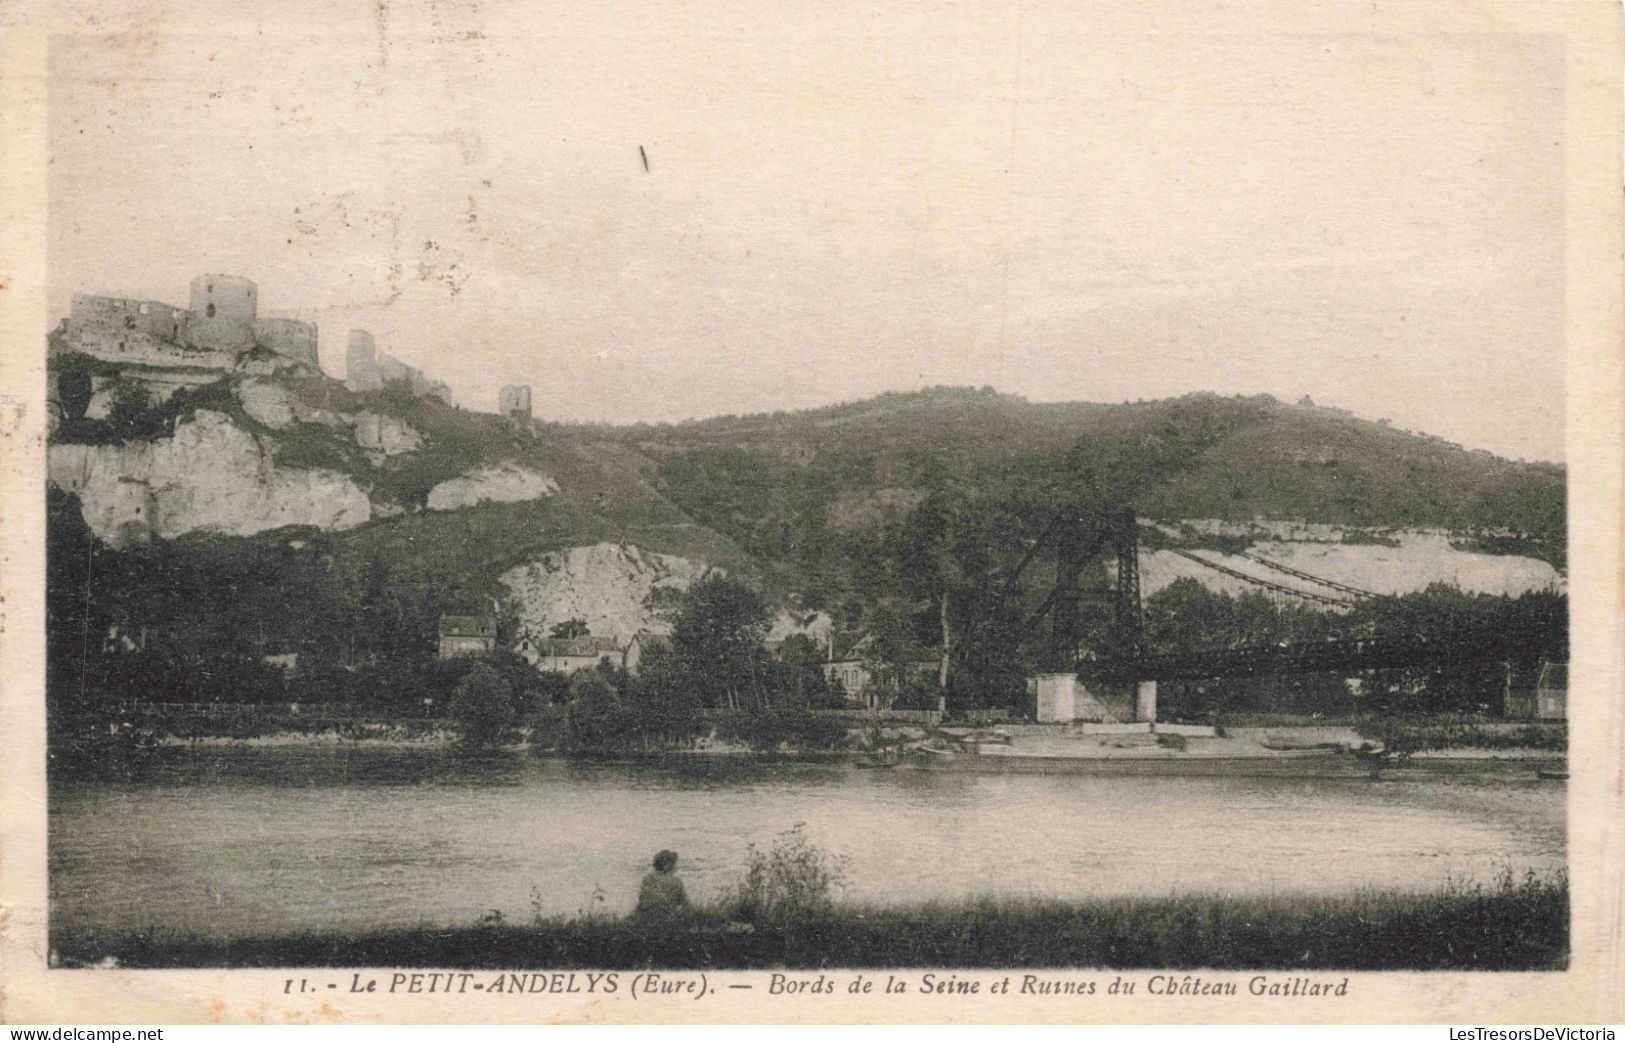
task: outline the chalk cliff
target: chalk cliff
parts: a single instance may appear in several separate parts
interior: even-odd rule
[[[509,503],[541,499],[558,493],[560,487],[554,479],[522,465],[510,461],[474,468],[460,476],[440,483],[431,490],[427,498],[427,508],[442,511],[474,506],[483,503]]]
[[[245,379],[236,386],[236,394],[246,413],[256,421],[275,430],[281,430],[296,423],[314,423],[337,429],[357,425],[365,416],[359,417],[309,404],[280,384],[269,380]]]
[[[274,446],[233,424],[225,414],[199,409],[191,419],[178,423],[172,437],[123,445],[56,444],[49,447],[49,479],[61,489],[79,496],[87,525],[103,539],[120,546],[155,536],[167,539],[200,530],[242,536],[287,525],[306,525],[328,530],[352,528],[369,520],[372,510],[367,494],[348,477],[329,470],[280,468],[273,463]]]
[[[602,543],[543,554],[501,573],[499,584],[505,588],[523,626],[544,637],[552,625],[571,619],[584,619],[593,635],[628,638],[643,628],[666,633],[670,628],[670,612],[664,609],[659,591],[670,591],[673,597],[713,571],[706,562],[649,552],[632,545]]]

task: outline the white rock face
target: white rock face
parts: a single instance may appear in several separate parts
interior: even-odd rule
[[[421,447],[423,440],[421,435],[409,425],[393,417],[377,413],[365,412],[356,416],[355,439],[360,448],[382,452],[386,456],[416,451]]]
[[[1468,592],[1512,596],[1537,591],[1559,591],[1566,587],[1562,576],[1551,564],[1528,557],[1476,553],[1453,548],[1444,533],[1400,530],[1390,534],[1400,546],[1265,540],[1253,543],[1247,553],[1309,574],[1379,594],[1416,593],[1435,583],[1451,585]],[[1181,578],[1193,578],[1212,591],[1239,594],[1259,589],[1242,580],[1218,573],[1165,550],[1140,554],[1142,594],[1148,597]],[[1335,591],[1293,577],[1243,557],[1201,549],[1192,553],[1236,571],[1309,592],[1335,595]]]
[[[432,510],[451,510],[487,502],[494,503],[519,502],[539,499],[554,495],[560,490],[557,482],[550,477],[512,462],[480,467],[435,486],[427,496],[427,507]]]
[[[668,634],[672,620],[650,598],[658,589],[678,593],[716,570],[702,562],[644,551],[633,545],[604,543],[547,553],[506,571],[500,577],[524,629],[544,638],[552,625],[571,619],[585,619],[592,635],[628,640],[641,629]]]
[[[238,387],[238,396],[245,410],[250,417],[272,429],[279,430],[292,425],[295,421],[294,403],[285,388],[275,384],[256,381],[245,381]]]
[[[352,528],[371,519],[371,506],[366,493],[347,477],[332,471],[277,468],[270,448],[217,412],[199,409],[191,421],[178,425],[173,438],[122,446],[52,445],[49,450],[49,478],[57,486],[80,497],[87,525],[101,538],[118,545],[153,536],[168,538],[202,530],[243,536],[288,525],[307,525],[329,530]]]
[[[254,419],[275,430],[281,430],[295,423],[315,423],[332,428],[341,429],[355,426],[359,419],[354,415],[310,405],[289,392],[287,388],[275,382],[255,379],[245,379],[238,386],[237,395],[247,413]]]

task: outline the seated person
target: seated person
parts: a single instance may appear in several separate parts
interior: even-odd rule
[[[642,878],[636,911],[638,917],[663,916],[672,916],[686,909],[688,902],[683,882],[674,872],[677,862],[677,854],[669,850],[662,850],[653,857],[653,871]]]

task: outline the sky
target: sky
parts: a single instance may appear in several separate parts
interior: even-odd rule
[[[936,384],[987,385],[1037,401],[1150,399],[1201,391],[1312,399],[1513,458],[1563,459],[1563,51],[1546,36],[1323,31],[1309,22],[1175,22],[1115,6],[688,2],[600,5],[421,0],[291,0],[277,5],[201,5],[191,14],[158,6],[54,39],[50,68],[50,306],[54,321],[80,291],[184,304],[193,274],[232,272],[257,281],[262,311],[317,322],[324,369],[341,376],[346,330],[369,328],[383,349],[449,383],[461,404],[493,411],[502,384],[530,383],[538,418],[627,422],[803,408]]]

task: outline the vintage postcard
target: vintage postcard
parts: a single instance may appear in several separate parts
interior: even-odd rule
[[[3,405],[3,1018],[10,1023],[890,1021],[1603,1023],[1621,1020],[1621,516],[1620,13],[1617,3],[1058,4],[295,0],[262,4],[121,2],[0,9]]]

